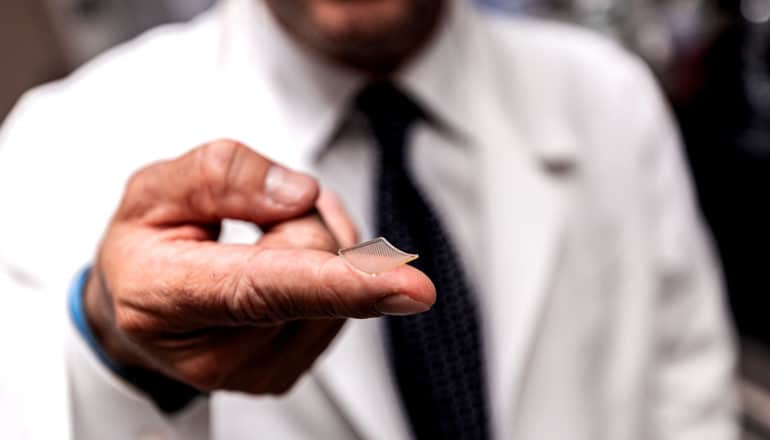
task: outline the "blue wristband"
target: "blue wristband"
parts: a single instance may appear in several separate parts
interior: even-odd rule
[[[92,331],[87,319],[84,302],[84,294],[86,285],[91,271],[90,266],[78,273],[70,288],[69,295],[69,308],[70,316],[81,336],[103,364],[109,368],[118,375],[122,375],[121,367],[104,352]]]

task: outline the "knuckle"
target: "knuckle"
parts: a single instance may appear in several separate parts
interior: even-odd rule
[[[163,199],[165,193],[169,190],[163,186],[163,179],[165,175],[164,167],[168,162],[157,162],[143,167],[134,172],[127,180],[125,186],[123,199],[118,213],[118,217],[127,218],[136,218],[144,216],[153,211],[159,207],[158,201]]]
[[[235,140],[226,138],[222,138],[210,142],[202,147],[214,151],[222,151],[226,153],[236,149],[245,148],[245,145]]]
[[[152,166],[146,166],[134,172],[128,179],[126,183],[124,193],[124,208],[129,208],[129,214],[138,214],[146,210],[145,201],[152,197],[148,197],[153,191],[153,180]]]
[[[128,180],[126,185],[128,192],[143,192],[142,190],[147,187],[151,172],[152,165],[141,168],[132,173]]]
[[[226,192],[237,180],[241,162],[239,158],[243,156],[248,150],[246,146],[236,141],[230,140],[218,140],[199,147],[198,152],[195,156],[197,160],[197,167],[200,172],[203,181],[213,195],[220,195]]]

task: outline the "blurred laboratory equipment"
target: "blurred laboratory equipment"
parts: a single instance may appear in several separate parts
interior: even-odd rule
[[[211,6],[215,0],[3,0],[0,4],[0,57],[4,65],[14,67],[0,70],[0,123],[4,118],[20,95],[31,87],[61,77],[108,48],[129,39],[154,26],[162,23],[187,20]]]
[[[163,23],[190,19],[213,4],[215,0],[157,0],[153,1],[135,0],[45,0],[55,28],[63,43],[68,62],[73,66],[77,66],[102,51],[118,43],[129,39],[150,28]]]
[[[45,6],[40,0],[3,0],[0,4],[0,58],[3,67],[0,71],[0,123],[11,109],[18,96],[25,90],[34,85],[60,76],[66,73],[62,51],[57,37],[52,30]]]
[[[713,0],[479,0],[483,5],[511,13],[533,15],[566,21],[589,27],[621,42],[644,58],[668,86],[677,87],[676,78],[671,77],[682,63],[686,63],[692,53],[706,46],[724,26],[724,19],[720,14]]]
[[[721,1],[720,7],[730,21],[702,58],[701,83],[692,99],[677,102],[677,108],[699,190],[702,206],[715,234],[724,265],[730,300],[738,328],[743,336],[770,347],[770,320],[764,306],[764,298],[770,290],[770,279],[767,275],[767,252],[770,246],[770,133],[770,0]]]
[[[770,246],[770,155],[770,0],[480,0],[487,6],[514,13],[533,14],[585,25],[616,39],[647,61],[660,80],[678,117],[692,167],[702,208],[716,238],[719,253],[724,264],[731,305],[741,333],[770,347],[770,316],[758,303],[770,289],[770,278],[765,275],[768,260],[765,255]]]

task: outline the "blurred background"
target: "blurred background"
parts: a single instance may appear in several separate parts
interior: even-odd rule
[[[113,45],[131,38],[149,28],[165,22],[188,20],[211,5],[212,0],[3,0],[0,4],[0,59],[3,67],[0,71],[0,121],[5,117],[20,93],[32,86],[65,75],[84,62]]]
[[[741,386],[747,439],[770,439],[770,312],[764,306],[764,297],[770,293],[770,189],[770,0],[476,0],[481,6],[500,13],[533,15],[579,23],[617,40],[646,60],[659,78],[679,121],[699,195],[700,205],[714,235],[726,275],[730,307],[741,338]],[[61,77],[100,52],[157,24],[188,19],[209,7],[215,0],[3,0],[0,4],[0,104],[0,122],[22,92],[32,86]]]

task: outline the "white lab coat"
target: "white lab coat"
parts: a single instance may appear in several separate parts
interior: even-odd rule
[[[566,26],[488,17],[458,6],[464,15],[464,43],[475,48],[458,68],[473,99],[463,103],[462,119],[472,128],[480,154],[482,198],[477,216],[484,229],[479,236],[481,303],[492,425],[496,438],[537,440],[734,439],[731,335],[726,321],[719,276],[695,208],[677,135],[661,98],[645,68],[611,44]],[[0,336],[4,356],[0,367],[0,438],[7,439],[251,438],[396,439],[408,437],[408,426],[388,372],[380,320],[350,322],[313,369],[286,397],[257,397],[223,393],[199,400],[173,418],[161,415],[141,395],[104,369],[71,328],[65,306],[65,293],[75,272],[90,261],[130,172],[151,161],[171,157],[214,137],[235,137],[292,166],[312,170],[312,164],[287,150],[274,148],[268,127],[259,127],[260,102],[224,91],[249,89],[246,77],[224,73],[231,61],[228,39],[239,32],[233,21],[240,2],[234,0],[191,23],[161,28],[92,62],[66,80],[27,93],[0,132]]]

